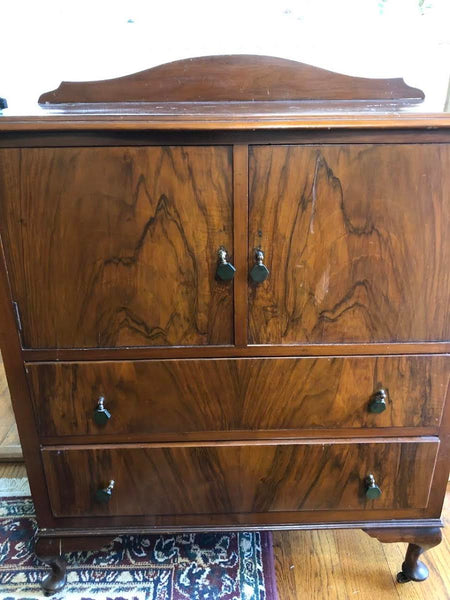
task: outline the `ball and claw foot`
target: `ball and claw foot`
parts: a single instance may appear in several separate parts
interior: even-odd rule
[[[45,576],[41,583],[42,588],[45,596],[50,596],[57,593],[63,589],[66,583],[66,568],[67,568],[65,560],[60,556],[58,557],[52,557],[44,560],[51,568],[51,572]]]

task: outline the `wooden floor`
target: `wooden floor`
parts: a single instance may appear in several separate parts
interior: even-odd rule
[[[450,600],[450,528],[444,530],[443,543],[426,553],[425,561],[430,569],[430,578],[422,583],[396,584],[396,575],[402,563],[406,544],[382,544],[359,530],[347,530],[299,532],[274,532],[274,546],[279,596],[279,600],[394,600],[398,599],[413,600]],[[2,363],[0,359],[0,477],[23,477],[27,474],[22,463],[5,462],[21,456],[21,452]],[[450,491],[449,487],[444,515],[447,524],[450,520]]]
[[[17,429],[11,404],[3,363],[0,356],[0,461],[17,460],[21,460],[22,454]]]
[[[450,487],[448,487],[444,512],[446,526],[441,544],[424,554],[424,561],[430,570],[430,576],[425,582],[400,584],[396,583],[396,576],[404,559],[406,544],[382,544],[360,530],[345,530],[294,532],[274,532],[274,544],[277,578],[280,600],[398,600],[449,600],[450,593]]]
[[[280,600],[448,600],[450,596],[450,526],[444,529],[444,538],[441,544],[427,552],[424,559],[430,571],[429,579],[421,583],[396,584],[396,575],[403,560],[406,544],[382,544],[359,530],[347,530],[300,532],[274,532],[274,547],[279,595]],[[25,477],[26,473],[23,464],[13,463],[0,464],[0,477]],[[450,488],[449,486],[444,513],[446,524],[450,522]]]

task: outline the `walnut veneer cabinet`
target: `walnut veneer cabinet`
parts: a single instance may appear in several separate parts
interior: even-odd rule
[[[359,527],[381,540],[409,542],[399,580],[424,580],[428,571],[418,556],[441,540],[441,511],[448,475],[450,305],[450,115],[427,111],[423,93],[399,80],[379,80],[348,77],[287,60],[266,57],[230,56],[182,60],[117,80],[65,84],[42,96],[34,115],[0,115],[0,202],[2,257],[1,324],[2,348],[40,530],[35,551],[53,566],[43,586],[50,593],[65,585],[64,551],[99,548],[118,533],[206,530]]]

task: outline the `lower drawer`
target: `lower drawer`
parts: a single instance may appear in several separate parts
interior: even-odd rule
[[[65,448],[43,449],[43,458],[52,509],[55,516],[197,515],[314,510],[357,510],[425,508],[427,504],[439,442],[436,438],[413,439],[400,442],[378,441],[331,442],[326,440],[310,442],[263,443],[196,445],[187,444]],[[366,498],[368,475],[373,476],[382,493],[376,500]],[[111,479],[115,482],[108,502],[99,501],[97,491],[107,487]]]
[[[332,428],[435,427],[439,425],[450,376],[450,356],[385,356],[381,357],[289,358],[158,360],[107,362],[28,364],[27,369],[32,391],[39,431],[42,437],[119,435],[144,436],[148,440],[166,434],[166,439],[181,439],[189,432],[266,430],[296,430],[304,428]],[[371,399],[381,388],[386,390],[385,411],[371,412]],[[111,417],[99,426],[95,419],[95,411],[99,397],[104,397],[104,404]]]

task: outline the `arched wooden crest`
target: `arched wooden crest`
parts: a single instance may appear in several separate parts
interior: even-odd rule
[[[146,102],[198,102],[255,101],[368,100],[418,102],[424,100],[424,94],[421,90],[410,87],[401,78],[391,79],[380,79],[352,77],[291,60],[275,57],[247,55],[224,55],[184,59],[165,64],[127,76],[107,80],[83,82],[62,82],[57,89],[43,94],[39,99],[39,104]]]

